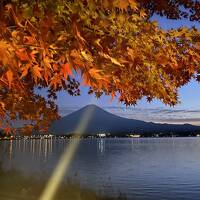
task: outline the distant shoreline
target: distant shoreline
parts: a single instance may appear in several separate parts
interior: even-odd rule
[[[103,137],[99,137],[94,135],[94,136],[89,135],[87,136],[79,136],[61,135],[42,135],[38,136],[19,136],[13,137],[15,136],[10,136],[0,137],[0,141],[7,140],[29,140],[50,139],[48,140],[57,139],[98,139],[117,138],[128,138],[132,139],[147,138],[176,138],[195,137],[200,138],[200,136],[198,135],[178,136],[180,135],[172,136],[138,136],[134,137],[126,136],[115,136],[117,135]]]

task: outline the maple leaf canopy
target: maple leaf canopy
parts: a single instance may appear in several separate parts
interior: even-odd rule
[[[79,83],[74,78],[74,73],[80,74],[85,85],[89,86],[89,93],[94,93],[98,97],[104,94],[117,98],[127,105],[133,105],[144,96],[149,101],[155,98],[160,100],[164,103],[173,106],[178,102],[178,89],[187,83],[193,78],[200,81],[200,31],[196,28],[181,27],[177,29],[165,30],[159,27],[157,23],[151,20],[151,16],[157,14],[175,20],[183,18],[193,21],[200,22],[200,5],[199,1],[185,0],[172,1],[168,0],[152,1],[143,0],[139,1],[133,0],[70,0],[66,1],[60,0],[53,1],[49,0],[3,0],[0,4],[0,119],[7,131],[12,120],[26,120],[30,122],[20,130],[26,132],[33,129],[46,131],[51,121],[58,119],[58,109],[55,101],[57,92],[63,90],[72,95],[80,95]],[[43,97],[36,92],[36,88],[48,90],[48,97]]]

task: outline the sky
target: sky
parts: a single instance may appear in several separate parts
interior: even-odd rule
[[[127,107],[123,104],[119,103],[117,99],[111,101],[111,97],[107,96],[103,96],[98,100],[91,95],[86,94],[89,88],[81,87],[81,96],[77,97],[73,97],[69,96],[66,92],[59,92],[57,102],[59,106],[59,111],[62,117],[63,116],[73,112],[86,105],[91,104],[95,104],[110,112],[123,117],[148,121],[163,123],[188,123],[196,125],[200,125],[200,84],[193,80],[188,84],[179,89],[179,101],[181,102],[174,107],[165,106],[161,101],[155,100],[150,103],[146,102],[146,99],[139,100],[137,106],[131,106]],[[191,22],[187,20],[169,20],[162,17],[155,16],[151,19],[158,21],[159,26],[165,29],[175,28],[183,26],[191,27],[196,25],[196,28],[200,29],[200,22]]]

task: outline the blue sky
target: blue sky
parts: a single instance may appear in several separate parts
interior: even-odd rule
[[[63,92],[59,92],[57,102],[59,106],[60,114],[62,115],[66,115],[84,106],[92,103],[97,105],[107,110],[108,111],[121,116],[129,118],[141,119],[141,120],[165,123],[189,123],[197,125],[200,125],[200,84],[193,80],[191,82],[183,87],[179,91],[179,97],[180,103],[174,107],[170,107],[165,105],[161,102],[157,100],[152,101],[154,102],[149,103],[144,99],[140,100],[136,106],[130,106],[126,108],[124,105],[119,103],[117,99],[111,102],[111,97],[103,96],[97,100],[92,96],[87,94],[88,89],[84,87],[81,88],[81,97],[72,97],[67,94]],[[200,22],[191,22],[187,20],[170,20],[156,16],[151,19],[156,20],[162,28],[166,29],[175,28],[182,26],[186,26],[188,27],[195,26],[200,29]]]

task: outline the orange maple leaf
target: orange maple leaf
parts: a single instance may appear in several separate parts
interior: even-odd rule
[[[62,72],[64,77],[67,78],[67,75],[72,75],[72,71],[70,66],[69,63],[66,63],[62,65]]]
[[[6,74],[9,85],[9,88],[11,88],[11,86],[13,79],[13,72],[9,69]]]
[[[30,69],[30,64],[27,64],[22,70],[22,74],[20,78],[21,78],[25,77],[28,73],[29,67]]]
[[[99,73],[102,71],[94,68],[91,68],[89,71],[89,73],[93,78],[98,79],[102,79],[102,75]]]
[[[127,8],[129,4],[130,3],[126,0],[119,0],[118,2],[118,6],[122,9],[127,9]]]
[[[29,59],[28,55],[25,49],[23,47],[22,49],[18,49],[16,52],[17,57],[22,61],[28,61]]]
[[[42,68],[38,67],[38,65],[35,65],[32,69],[33,77],[36,83],[37,83],[37,79],[40,78],[38,79],[42,79],[42,75],[41,74]]]

